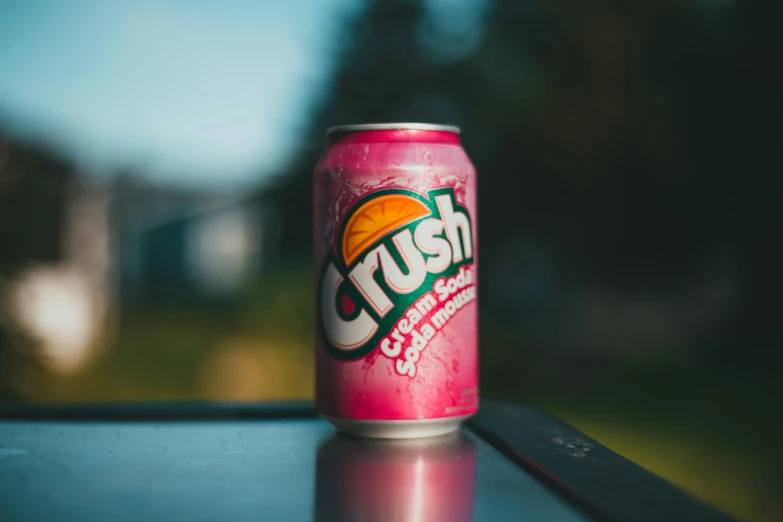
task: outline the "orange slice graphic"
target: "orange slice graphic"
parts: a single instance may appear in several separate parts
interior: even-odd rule
[[[398,194],[388,194],[370,200],[357,209],[346,224],[343,237],[342,252],[345,263],[349,265],[372,244],[383,237],[415,220],[430,214],[429,209],[420,201],[412,197]]]

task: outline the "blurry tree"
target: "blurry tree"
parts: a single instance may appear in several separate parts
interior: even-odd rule
[[[474,107],[482,90],[474,83],[480,79],[477,68],[469,60],[469,54],[462,59],[441,61],[427,53],[422,38],[438,28],[424,26],[431,20],[422,0],[403,0],[397,1],[377,0],[368,2],[366,8],[353,19],[347,21],[338,52],[337,68],[332,80],[327,86],[321,107],[316,111],[303,135],[299,152],[287,171],[288,177],[282,180],[277,200],[283,226],[280,246],[285,257],[306,258],[310,256],[310,238],[312,234],[312,209],[306,203],[312,200],[311,172],[326,144],[325,131],[329,126],[341,124],[392,121],[428,121],[458,123],[467,119],[462,110]],[[452,45],[465,46],[457,34]]]
[[[503,277],[505,290],[531,284],[512,280],[536,272],[522,262],[522,254],[532,248],[566,294],[591,287],[630,302],[664,300],[674,313],[690,318],[686,330],[698,336],[687,343],[734,346],[730,332],[772,333],[774,298],[767,280],[774,265],[767,234],[780,213],[781,177],[771,175],[778,161],[766,123],[781,104],[769,96],[776,81],[769,73],[780,39],[766,21],[775,14],[749,4],[667,0],[656,2],[494,0],[484,7],[482,2],[446,3],[448,7],[437,12],[437,2],[376,0],[347,23],[334,77],[304,136],[302,148],[277,190],[283,226],[281,245],[285,257],[308,258],[312,216],[304,201],[310,201],[312,169],[325,145],[324,129],[334,124],[393,121],[431,121],[463,125],[463,143],[479,170],[483,275]],[[567,308],[569,299],[553,287],[544,289],[534,305]],[[490,283],[482,291],[484,310],[503,301]],[[717,303],[700,315],[694,311],[705,300]],[[512,309],[522,306],[518,294],[507,303]],[[698,328],[704,314],[709,315],[708,327]]]

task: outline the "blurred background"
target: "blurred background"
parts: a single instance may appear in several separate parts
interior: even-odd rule
[[[325,142],[324,128],[338,123],[416,121],[456,124],[463,128],[463,143],[479,172],[481,240],[481,367],[483,396],[526,401],[552,412],[606,445],[712,504],[750,521],[782,518],[781,340],[779,291],[783,98],[781,3],[732,0],[583,1],[551,0],[360,0],[67,2],[11,0],[0,3],[0,401],[49,402],[308,399],[313,397],[310,175]]]

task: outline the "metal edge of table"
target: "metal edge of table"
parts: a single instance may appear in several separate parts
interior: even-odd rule
[[[730,522],[730,518],[695,499],[673,485],[608,449],[560,420],[526,405],[484,400],[479,412],[466,423],[469,429],[515,464],[538,479],[564,500],[593,519],[643,522],[665,520],[669,522],[687,521]],[[0,406],[0,420],[51,421],[158,421],[292,419],[316,418],[318,414],[312,402],[227,403],[183,402],[179,403],[144,403],[71,405],[67,404]]]
[[[493,401],[483,401],[479,412],[467,423],[474,432],[511,460],[587,513],[601,520],[645,522],[659,521],[676,522],[730,522],[730,517],[692,497],[672,484],[619,455],[560,420],[526,405]]]

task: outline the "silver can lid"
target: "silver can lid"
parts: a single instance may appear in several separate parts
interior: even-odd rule
[[[447,125],[420,123],[381,123],[379,124],[365,124],[343,125],[331,127],[327,129],[327,136],[335,134],[368,131],[395,130],[412,130],[431,131],[448,132],[457,134],[461,133],[459,127]]]

